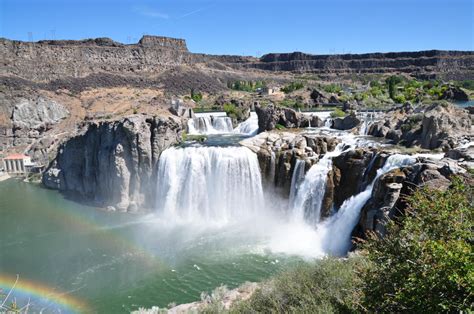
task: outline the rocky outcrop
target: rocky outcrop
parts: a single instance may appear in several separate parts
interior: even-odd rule
[[[368,232],[374,232],[382,237],[385,233],[385,228],[388,220],[396,218],[403,214],[406,207],[405,197],[412,194],[415,190],[426,186],[430,188],[445,190],[450,186],[452,175],[461,175],[467,171],[460,167],[452,159],[444,159],[437,161],[430,160],[423,158],[419,158],[417,163],[411,166],[393,170],[379,177],[375,182],[371,197],[362,209],[359,222],[353,233],[354,237],[364,238]]]
[[[272,104],[267,105],[269,106],[256,106],[255,109],[258,117],[259,129],[259,133],[272,130],[276,128],[277,124],[285,128],[291,128],[316,127],[320,127],[324,125],[324,122],[318,117],[314,115],[309,116],[298,112],[292,109],[284,107],[278,107]]]
[[[342,130],[349,130],[354,128],[358,126],[361,122],[355,115],[351,114],[349,115],[348,115],[343,118],[337,118],[333,119],[331,127],[335,129]]]
[[[384,118],[370,126],[368,134],[377,137],[384,137],[391,140],[396,144],[400,144],[408,147],[417,146],[427,149],[441,149],[445,151],[455,147],[464,140],[474,137],[471,129],[472,121],[467,111],[452,104],[446,103],[438,103],[436,104],[419,106],[415,108],[408,105],[387,112]]]
[[[66,118],[69,114],[68,110],[63,106],[54,101],[40,97],[39,98],[32,100],[23,99],[13,107],[12,120],[14,129],[19,130],[35,130],[41,133],[41,130],[45,130],[52,125],[57,123],[62,119]]]
[[[330,175],[333,182],[333,191],[327,191],[325,198],[330,198],[331,200],[326,202],[333,204],[338,209],[346,199],[362,191],[372,182],[376,175],[376,171],[383,166],[388,155],[384,153],[377,152],[376,150],[369,150],[360,148],[355,150],[350,150],[334,158],[333,159],[333,169]],[[331,199],[330,195],[334,195]]]
[[[333,151],[339,142],[336,138],[303,133],[298,134],[286,132],[263,132],[254,137],[243,140],[240,144],[250,149],[257,154],[261,170],[265,185],[269,188],[276,189],[283,197],[288,197],[290,190],[291,182],[297,159],[305,161],[305,169],[307,170],[323,155],[327,152]]]
[[[467,93],[460,88],[458,87],[453,86],[449,86],[449,88],[443,92],[442,96],[441,94],[441,99],[457,101],[468,101],[469,97]]]
[[[59,147],[57,155],[43,175],[43,184],[47,187],[69,193],[75,196],[79,195],[84,199],[100,206],[123,211],[134,211],[149,208],[155,203],[153,197],[156,183],[154,174],[159,156],[167,148],[179,142],[181,138],[180,133],[182,129],[180,121],[173,118],[164,118],[140,115],[136,115],[117,121],[92,122],[84,125],[78,135],[70,139]]]

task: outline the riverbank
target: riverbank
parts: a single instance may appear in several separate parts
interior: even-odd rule
[[[9,173],[0,172],[0,182],[4,181],[10,178],[11,177],[7,174]]]

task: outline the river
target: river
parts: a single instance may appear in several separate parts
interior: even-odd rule
[[[209,291],[222,284],[232,288],[246,281],[258,281],[303,260],[284,254],[272,254],[265,247],[260,236],[245,229],[242,224],[200,228],[193,226],[170,225],[151,214],[131,214],[111,213],[76,203],[65,198],[58,192],[45,189],[37,185],[11,179],[0,183],[0,286],[6,296],[11,286],[15,276],[19,274],[19,281],[9,300],[16,298],[19,305],[24,305],[31,298],[30,312],[45,308],[47,313],[93,312],[108,313],[128,312],[139,307],[165,306],[172,302],[180,303],[198,300],[202,291]]]

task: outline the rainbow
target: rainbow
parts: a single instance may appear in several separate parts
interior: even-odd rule
[[[6,303],[9,304],[14,298],[18,299],[20,295],[26,299],[30,298],[30,309],[32,309],[38,299],[43,304],[47,304],[48,308],[56,307],[61,309],[65,312],[72,313],[84,313],[91,312],[91,309],[82,301],[66,293],[59,292],[52,288],[37,282],[29,281],[20,277],[16,283],[17,278],[11,276],[0,274],[0,288],[2,288],[5,295],[13,288],[12,292],[9,297]],[[0,297],[0,306],[1,303],[5,296]],[[19,308],[27,304],[19,304]]]

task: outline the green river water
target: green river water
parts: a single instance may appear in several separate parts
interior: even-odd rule
[[[106,212],[96,208],[85,206],[64,198],[60,193],[14,179],[0,182],[0,289],[0,304],[11,288],[13,279],[18,275],[19,281],[7,301],[16,300],[19,306],[30,301],[30,312],[58,313],[81,312],[116,313],[128,312],[139,307],[165,306],[172,302],[181,303],[199,300],[202,291],[210,291],[223,283],[231,289],[246,281],[260,281],[303,260],[283,254],[269,253],[259,235],[248,231],[259,227],[239,225],[209,228],[170,225],[150,214],[144,215]]]

